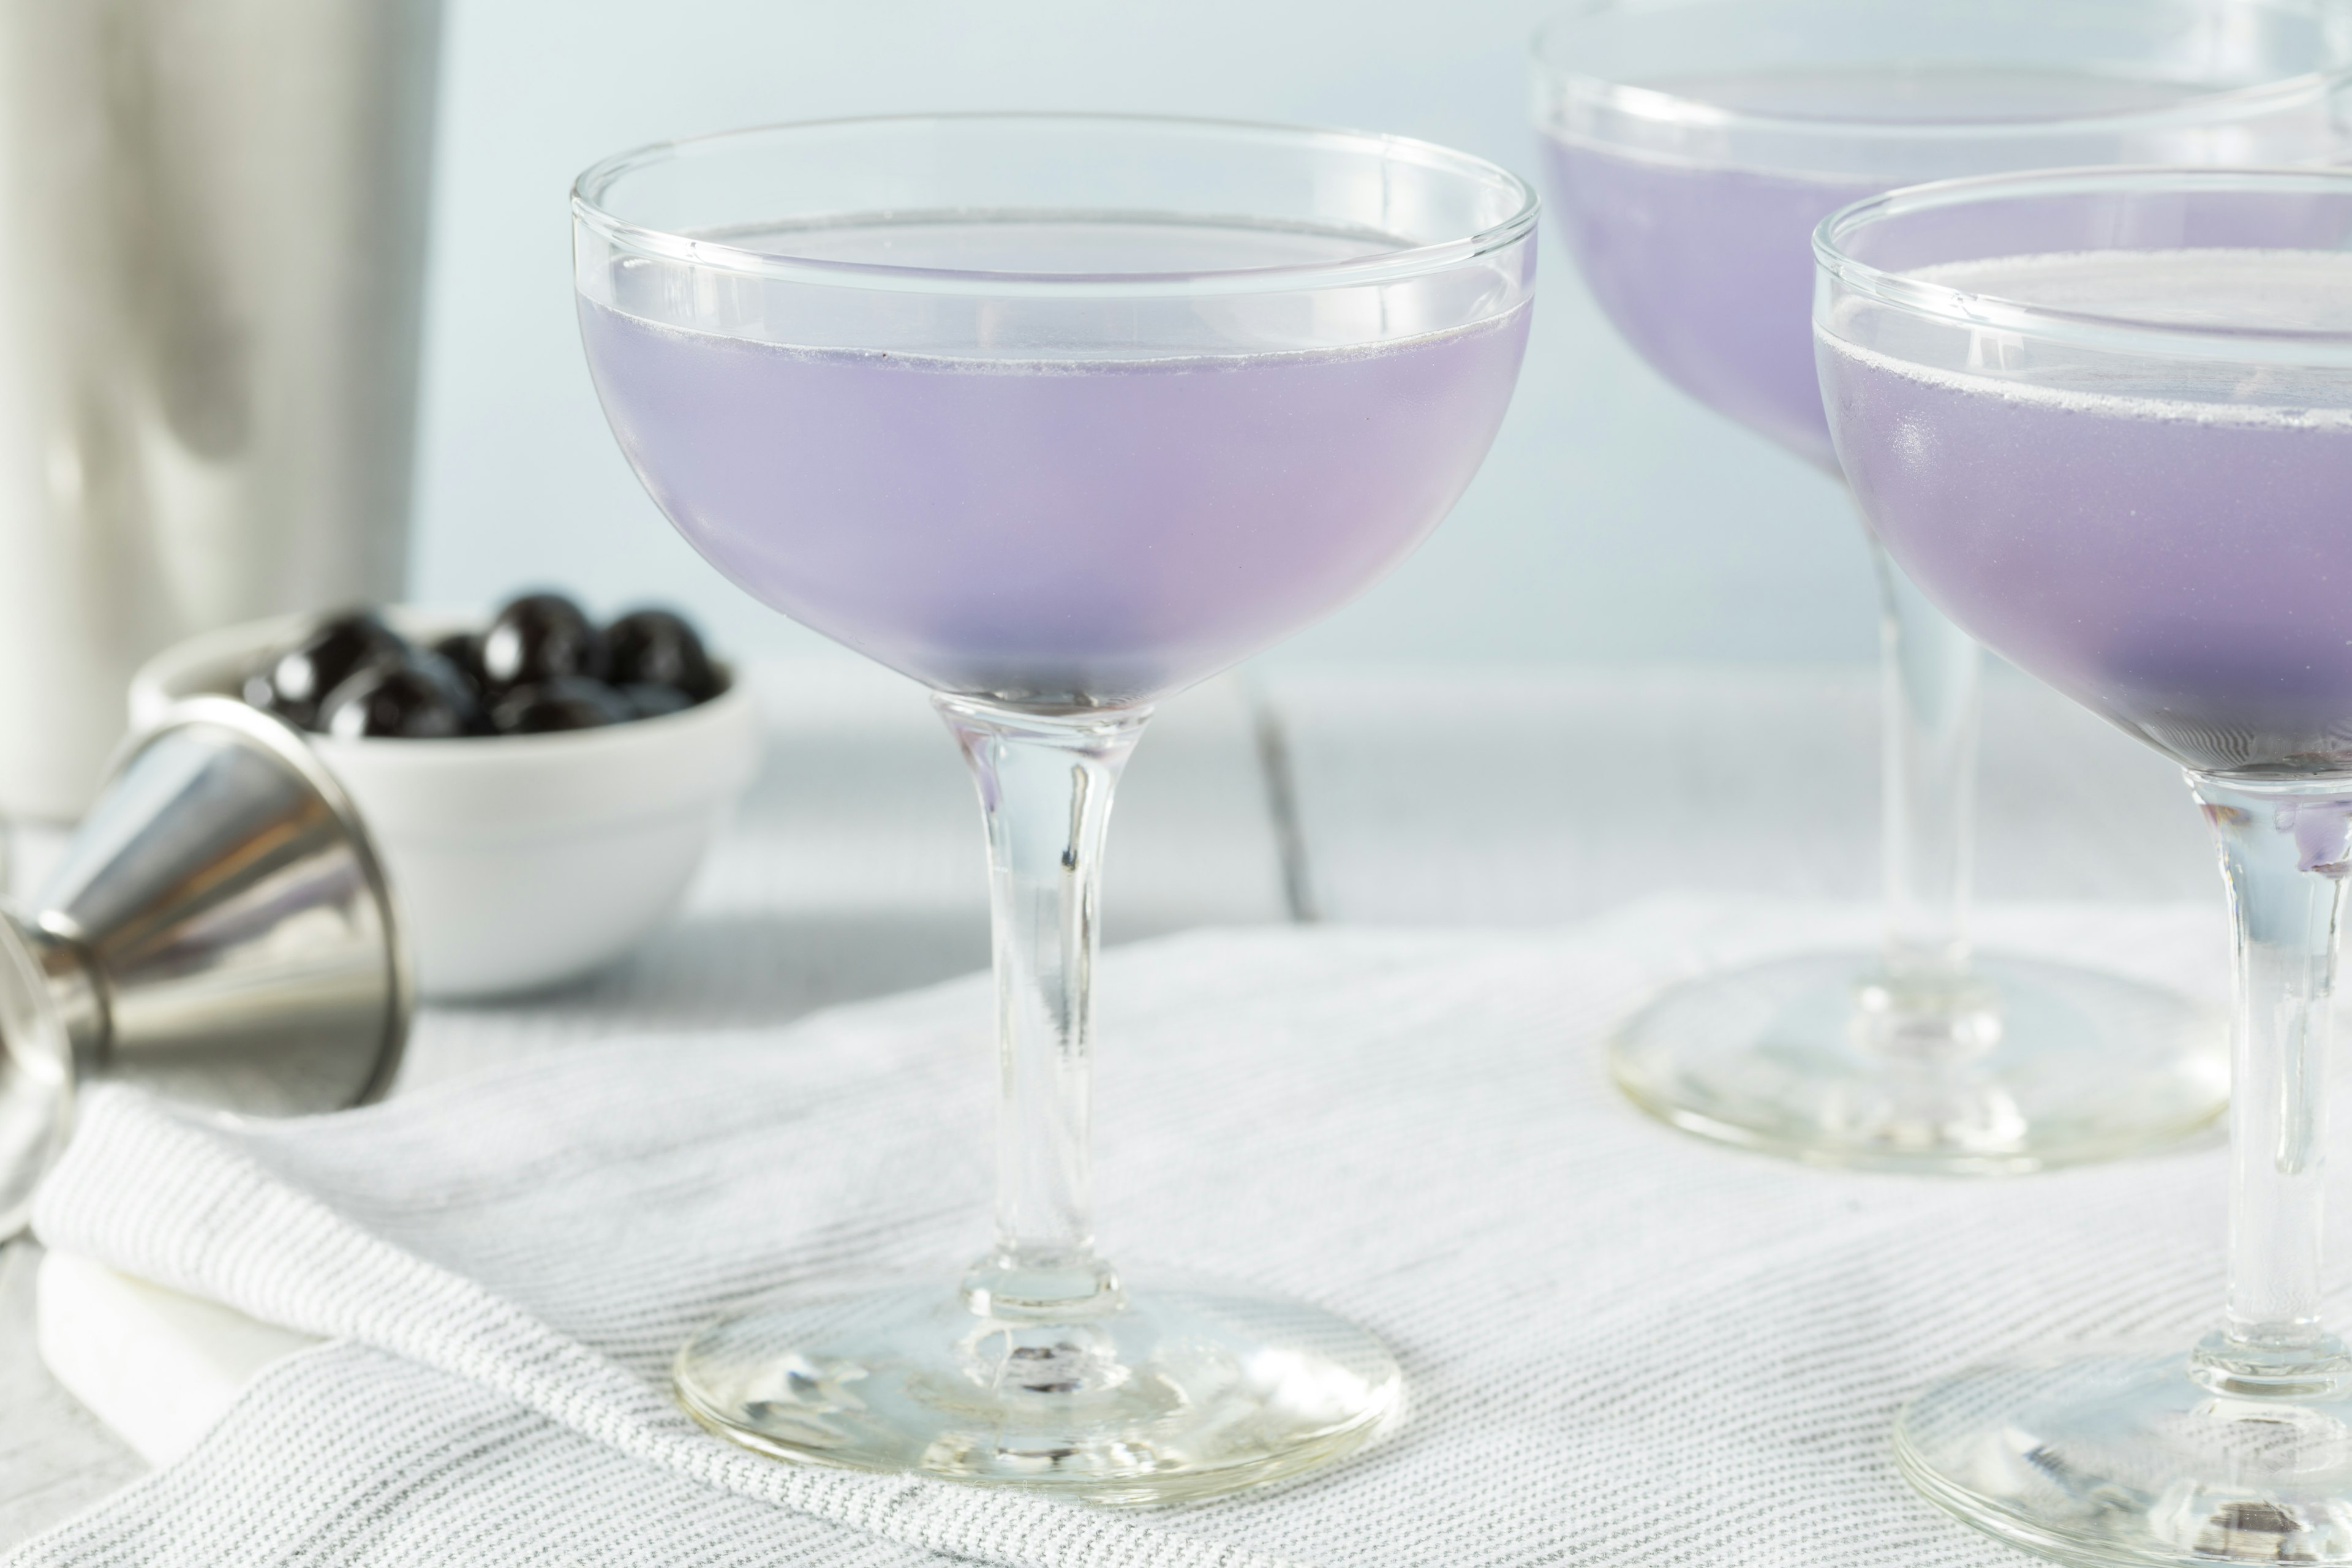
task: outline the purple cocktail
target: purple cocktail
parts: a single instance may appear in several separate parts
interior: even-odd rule
[[[2005,379],[1929,368],[1826,337],[1820,370],[1856,497],[1895,557],[1952,616],[1993,649],[2127,730],[2200,770],[2352,769],[2352,566],[2344,500],[2352,494],[2352,412],[2273,401],[2252,405],[2179,395],[2188,375],[2177,363],[2105,365],[2032,379]],[[1983,259],[1918,269],[1913,277],[1973,293],[2171,320],[2352,325],[2352,257],[2337,252],[2209,248]]]
[[[1613,324],[1651,366],[1685,394],[1822,468],[1834,468],[1811,368],[1806,315],[1811,287],[1811,231],[1828,213],[1886,188],[1874,184],[1789,176],[1754,170],[1691,168],[1553,138],[1544,147],[1548,191],[1588,288]]]
[[[1640,86],[1665,99],[1738,115],[1791,117],[1884,146],[1874,167],[1841,174],[1747,165],[1728,145],[1717,160],[1629,143],[1558,121],[1545,128],[1544,156],[1554,216],[1567,235],[1587,286],[1616,328],[1654,369],[1692,397],[1835,474],[1813,368],[1809,315],[1814,280],[1811,234],[1824,217],[1853,202],[1950,170],[1956,142],[1982,144],[1959,155],[1985,168],[2000,167],[2000,132],[2105,115],[2160,110],[2198,95],[2196,86],[2096,72],[1900,66],[1855,69],[1788,68],[1644,79]],[[1942,142],[1917,138],[1921,130],[1959,132]]]
[[[583,333],[611,424],[631,461],[675,525],[723,574],[765,604],[940,691],[1067,710],[1146,701],[1220,670],[1344,603],[1412,549],[1450,509],[1480,465],[1507,404],[1528,332],[1528,306],[1466,327],[1360,349],[1147,358],[957,357],[785,346],[660,325],[583,300]]]
[[[590,371],[621,447],[666,515],[705,557],[761,602],[924,683],[975,775],[989,846],[997,995],[998,1175],[993,1245],[961,1271],[878,1281],[856,1272],[799,1276],[782,1257],[706,1283],[717,1320],[686,1344],[673,1368],[679,1400],[704,1425],[761,1453],[812,1465],[926,1475],[1110,1503],[1157,1503],[1234,1490],[1336,1461],[1375,1436],[1399,1410],[1402,1372],[1377,1339],[1330,1312],[1237,1285],[1126,1278],[1095,1251],[1088,1130],[1098,870],[1114,785],[1158,699],[1212,675],[1341,605],[1412,550],[1464,492],[1493,439],[1514,385],[1533,308],[1532,190],[1494,164],[1397,137],[1119,117],[980,115],[784,126],[643,150],[592,169],[574,189],[575,288]],[[791,1274],[793,1287],[744,1308],[757,1284]]]
[[[1538,43],[1537,116],[1552,204],[1591,294],[1626,341],[1676,387],[1821,469],[1838,473],[1813,369],[1811,229],[1845,204],[1917,181],[2035,166],[2315,158],[2344,140],[2328,104],[2343,47],[2315,11],[2266,0],[2074,0],[2061,18],[2017,0],[1601,0],[1558,22]],[[1878,952],[1797,955],[1703,976],[1674,987],[1620,1027],[1610,1047],[1617,1079],[1643,1108],[1699,1134],[1822,1163],[1973,1173],[2011,1172],[2115,1156],[2185,1135],[2217,1114],[2224,1095],[2218,1026],[2177,994],[2069,965],[1970,953],[1966,923],[1979,658],[1976,647],[1880,555],[1886,734],[1884,756],[1885,935]]]
[[[1979,1367],[1929,1385],[1899,1417],[1895,1447],[1906,1474],[1933,1500],[1991,1533],[2068,1563],[2179,1568],[2219,1563],[2352,1564],[2352,1351],[2326,1324],[2322,1254],[2331,1000],[2352,850],[2352,173],[2170,170],[2063,172],[1918,187],[1843,210],[1821,228],[1816,326],[1824,400],[1836,449],[1872,530],[1924,591],[1971,633],[2180,764],[2218,843],[2235,931],[2229,1283],[2221,1326],[2192,1348],[2069,1350]],[[2126,1295],[2120,1311],[2144,1322],[2145,1297]]]

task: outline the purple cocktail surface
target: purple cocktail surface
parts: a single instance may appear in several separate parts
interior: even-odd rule
[[[1891,555],[1954,620],[1986,645],[2195,769],[2342,773],[2352,755],[2352,374],[2293,370],[2113,354],[2040,371],[2032,381],[1927,366],[1845,342],[1833,321],[1820,333],[1820,374],[1839,455],[1859,501]],[[2210,249],[2000,258],[1927,268],[1914,275],[1973,293],[2179,323],[2352,328],[2352,255],[2330,251]]]
[[[1894,132],[1925,124],[1984,127],[2174,103],[2194,89],[2119,77],[1983,69],[1874,70],[1783,70],[1658,79],[1641,86],[1715,109],[1811,121],[1868,149],[1875,127],[1885,142],[1869,177],[1765,168],[1672,156],[1550,132],[1544,139],[1548,195],[1588,287],[1619,331],[1653,367],[1685,393],[1832,473],[1836,472],[1813,363],[1810,318],[1814,267],[1810,239],[1816,225],[1840,207],[1909,183],[1958,173],[1946,146],[1906,153]],[[1987,138],[1981,170],[2002,168],[1999,140]]]
[[[1045,708],[1108,707],[1148,700],[1213,674],[1340,605],[1400,560],[1444,516],[1477,471],[1509,400],[1529,324],[1526,305],[1475,325],[1357,348],[1122,357],[1115,344],[1094,358],[1002,352],[949,356],[797,346],[659,325],[583,299],[580,316],[594,381],[623,449],[665,512],[698,552],[762,603],[935,689]],[[1086,269],[1112,270],[1099,231],[1086,247]],[[1232,238],[1191,247],[1230,262]],[[924,260],[955,253],[932,234]]]
[[[1788,176],[1758,171],[1694,166],[1551,139],[1545,149],[1549,193],[1588,288],[1618,331],[1654,369],[1688,395],[1822,468],[1835,472],[1811,354],[1809,311],[1812,283],[1811,230],[1827,214],[1881,191],[1881,184]]]

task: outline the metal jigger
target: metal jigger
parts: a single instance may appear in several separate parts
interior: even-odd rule
[[[406,1036],[413,996],[397,914],[380,862],[351,803],[294,731],[239,701],[203,697],[182,703],[124,750],[30,916],[0,910],[0,1238],[22,1229],[33,1190],[68,1132],[76,1084],[100,1079],[131,1081],[173,1099],[231,1112],[282,1116],[338,1109],[378,1098],[390,1085]]]

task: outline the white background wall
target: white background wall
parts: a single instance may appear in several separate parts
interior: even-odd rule
[[[1097,109],[1299,121],[1384,129],[1449,142],[1534,174],[1523,47],[1548,0],[448,0],[418,497],[417,595],[445,603],[488,599],[530,583],[569,585],[603,608],[652,597],[688,607],[736,650],[811,651],[824,644],[741,597],[674,538],[635,481],[605,430],[582,362],[569,295],[567,184],[603,154],[654,139],[780,120],[942,109]],[[1759,440],[1687,404],[1615,342],[1548,228],[1534,341],[1512,412],[1481,478],[1433,541],[1364,598],[1271,657],[1294,662],[1821,660],[1867,658],[1874,643],[1864,550],[1836,488]]]

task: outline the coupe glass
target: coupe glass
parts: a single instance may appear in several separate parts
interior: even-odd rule
[[[2065,165],[2299,162],[2321,158],[2346,140],[2331,113],[2345,85],[2346,47],[2317,8],[2278,0],[1605,0],[1559,20],[1537,42],[1537,104],[1552,205],[1593,294],[1627,341],[1676,386],[1832,475],[1838,473],[1814,381],[1810,329],[1812,227],[1839,206],[1901,185],[1968,174]],[[1966,922],[1979,653],[1876,552],[1882,602],[1884,939],[1878,950],[1807,955],[1701,975],[1675,986],[1622,1026],[1611,1044],[1614,1075],[1637,1103],[1686,1131],[1815,1163],[1969,1173],[2015,1172],[2108,1157],[2173,1140],[2210,1121],[2227,1094],[2220,1025],[2183,998],[2105,973],[2031,959],[1970,956]]]
[[[1371,1335],[1315,1307],[1213,1281],[1125,1278],[1094,1250],[1088,1129],[1097,872],[1113,788],[1154,704],[1343,604],[1406,554],[1446,513],[1482,462],[1513,390],[1531,311],[1536,201],[1524,182],[1481,160],[1397,137],[1239,124],[1096,116],[981,115],[884,119],[767,128],[653,147],[598,163],[574,187],[576,283],[586,355],[610,424],[638,475],[678,531],[721,572],[763,603],[926,684],[976,778],[991,861],[999,1045],[995,1245],[967,1268],[909,1280],[819,1278],[701,1331],[677,1358],[679,1396],[706,1426],[776,1457],[1139,1502],[1220,1492],[1300,1471],[1355,1449],[1400,1407],[1399,1369]]]
[[[2352,173],[2149,170],[2065,172],[1933,184],[1849,207],[1822,226],[1816,326],[1822,384],[1836,449],[1870,527],[1925,594],[1984,643],[2179,763],[2217,839],[2236,931],[2229,1292],[2221,1328],[2191,1350],[2063,1353],[1973,1371],[1929,1389],[1900,1418],[1901,1463],[1929,1497],[1987,1530],[2048,1554],[2095,1563],[2352,1563],[2352,1354],[2321,1322],[2319,1260],[2328,1006],[2352,837]]]

